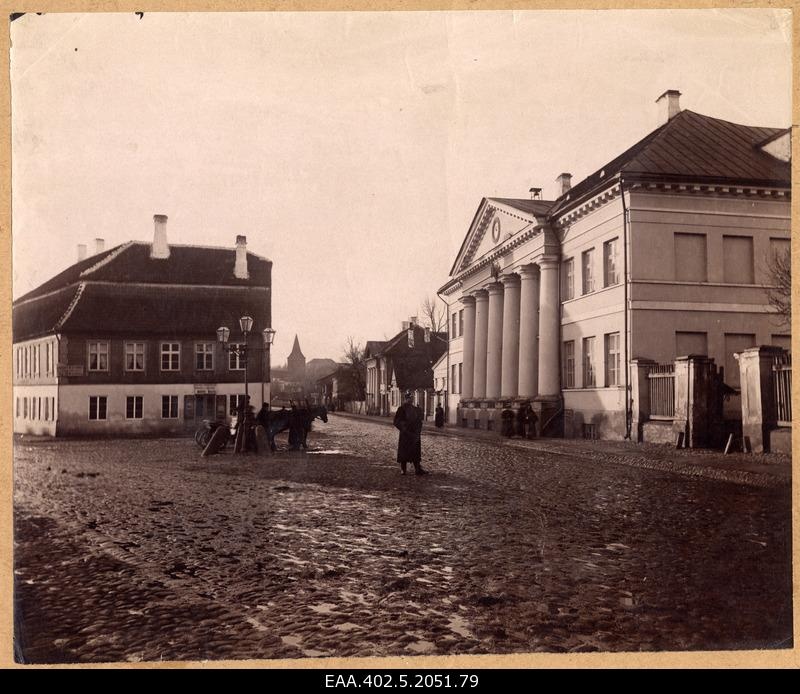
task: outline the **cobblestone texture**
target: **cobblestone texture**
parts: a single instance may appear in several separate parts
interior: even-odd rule
[[[225,455],[203,460],[190,440],[42,441],[15,446],[15,589],[18,651],[26,662],[65,662],[553,652],[779,648],[792,646],[790,486],[753,486],[616,464],[611,452],[588,459],[544,448],[561,444],[513,445],[425,434],[422,461],[433,474],[401,477],[394,459],[396,431],[371,422],[334,417],[311,434],[312,454],[284,454],[271,459]]]

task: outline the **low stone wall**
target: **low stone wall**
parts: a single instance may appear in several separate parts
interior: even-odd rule
[[[673,425],[671,421],[656,421],[652,420],[642,424],[642,434],[643,442],[647,443],[668,444],[674,443],[675,439],[675,435],[673,429]]]

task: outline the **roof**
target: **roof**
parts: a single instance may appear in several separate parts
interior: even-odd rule
[[[148,285],[86,283],[16,305],[13,312],[13,340],[17,342],[53,332],[76,333],[92,333],[99,336],[121,334],[143,334],[206,335],[215,340],[218,325],[237,326],[243,311],[254,317],[253,332],[259,332],[268,326],[270,315],[270,299],[267,290],[255,291],[251,288],[217,288],[182,286],[163,287]],[[235,329],[231,340],[236,341]]]
[[[129,242],[79,261],[14,302],[12,329],[14,341],[30,339],[52,332],[139,333],[209,334],[212,338],[219,324],[235,326],[244,311],[255,318],[254,329],[259,331],[266,327],[270,314],[270,296],[266,291],[252,292],[253,288],[266,290],[270,287],[271,262],[248,252],[248,280],[234,277],[235,249],[171,245],[168,259],[150,259],[150,243]]]
[[[533,215],[546,216],[555,203],[555,201],[524,199],[487,198],[491,202],[496,202]]]
[[[682,110],[671,119],[576,185],[558,200],[553,212],[557,214],[596,188],[606,185],[610,178],[620,173],[658,180],[683,180],[690,179],[694,182],[728,182],[732,183],[789,186],[791,178],[791,166],[760,149],[766,142],[785,132],[785,128],[758,127],[743,125],[699,114],[689,110]]]
[[[373,357],[380,354],[388,343],[385,341],[367,341],[364,351],[365,358]]]
[[[150,259],[151,244],[142,242],[128,242],[76,263],[17,300],[22,301],[87,280],[133,283],[220,285],[233,286],[269,286],[271,261],[247,252],[248,279],[239,279],[234,276],[234,268],[236,253],[235,248],[221,248],[181,245],[170,245],[170,257],[165,259]]]
[[[393,360],[393,367],[395,379],[399,390],[427,388],[433,388],[433,371],[430,363],[417,356],[410,357],[400,357]]]
[[[289,357],[304,357],[300,348],[299,343],[298,337],[299,336],[295,335],[293,346],[291,351]]]

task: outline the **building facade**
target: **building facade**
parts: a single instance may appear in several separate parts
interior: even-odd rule
[[[682,354],[706,354],[724,369],[725,383],[737,390],[740,382],[734,354],[761,343],[789,347],[790,334],[770,305],[766,293],[772,282],[768,261],[774,254],[788,252],[790,240],[790,195],[789,130],[735,124],[679,109],[679,92],[670,91],[661,96],[665,124],[574,187],[569,173],[558,176],[558,197],[554,201],[489,198],[482,199],[447,281],[440,291],[450,304],[450,399],[447,420],[467,427],[499,428],[499,410],[532,401],[546,434],[619,438],[631,435],[630,364],[635,358],[667,362]],[[736,417],[741,408],[736,395],[725,403],[727,416]]]
[[[234,249],[171,245],[167,242],[165,215],[155,215],[154,243],[129,242],[81,260],[13,303],[13,382],[14,432],[55,436],[160,433],[179,433],[196,428],[203,419],[228,418],[244,399],[246,377],[251,399],[269,399],[269,357],[261,333],[271,322],[271,261],[247,252],[245,236],[239,236]],[[231,344],[243,344],[238,319],[246,314],[255,319],[246,343],[251,350],[246,370],[243,358],[225,351],[215,336],[219,326],[231,328]]]

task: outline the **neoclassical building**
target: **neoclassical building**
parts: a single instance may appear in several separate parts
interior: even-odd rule
[[[725,372],[725,382],[736,390],[739,385],[735,354],[760,343],[789,347],[789,331],[769,304],[766,291],[773,282],[768,261],[774,254],[788,252],[790,240],[790,130],[741,125],[679,109],[679,92],[670,90],[658,98],[665,116],[660,127],[573,187],[569,173],[558,175],[556,200],[489,198],[481,200],[441,293],[449,305],[448,422],[465,426],[498,430],[500,410],[530,401],[539,413],[539,426],[552,435],[618,438],[631,435],[630,365],[636,358],[665,363],[687,353],[709,355]],[[735,395],[726,405],[726,413],[735,418],[740,403]]]

